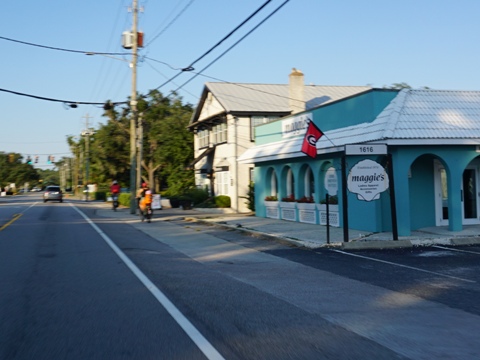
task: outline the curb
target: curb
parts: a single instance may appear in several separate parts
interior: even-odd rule
[[[410,240],[398,240],[394,241],[388,240],[374,240],[370,241],[354,241],[350,242],[342,243],[342,250],[356,250],[377,249],[389,249],[410,248],[414,247]]]

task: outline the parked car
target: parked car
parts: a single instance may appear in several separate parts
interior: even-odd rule
[[[43,201],[46,202],[50,200],[56,200],[60,202],[63,202],[63,194],[61,189],[60,186],[47,186],[44,192],[43,197]]]
[[[33,192],[37,192],[41,191],[41,188],[39,187],[34,187],[30,190]]]

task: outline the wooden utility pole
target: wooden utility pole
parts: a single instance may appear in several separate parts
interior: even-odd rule
[[[82,117],[86,119],[86,128],[82,133],[83,136],[85,136],[85,168],[86,166],[85,183],[87,192],[86,193],[86,201],[88,201],[89,193],[88,182],[89,184],[89,164],[90,160],[89,145],[90,135],[94,134],[92,133],[89,127],[89,118],[92,118],[88,113],[84,116]]]
[[[133,0],[132,10],[133,14],[133,26],[132,30],[133,34],[132,55],[132,60],[131,64],[132,72],[132,87],[130,103],[131,107],[130,134],[130,191],[131,195],[130,204],[130,211],[132,215],[136,213],[136,176],[136,146],[137,139],[136,135],[137,115],[137,100],[136,93],[137,71],[137,62],[138,40],[138,5],[137,0]]]

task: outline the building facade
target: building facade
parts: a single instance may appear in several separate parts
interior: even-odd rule
[[[294,68],[287,84],[252,84],[230,83],[206,83],[199,101],[188,128],[194,133],[194,141],[195,159],[191,165],[195,172],[196,187],[207,188],[211,195],[228,195],[231,199],[231,208],[236,212],[248,212],[246,197],[250,184],[253,180],[254,164],[239,163],[238,158],[247,150],[255,145],[255,128],[259,125],[276,121],[283,117],[358,94],[369,90],[371,87],[349,87],[304,85],[304,75]]]
[[[480,92],[423,90],[396,90],[372,89],[366,92],[330,103],[257,127],[255,146],[246,151],[238,160],[242,163],[254,163],[255,169],[256,215],[319,224],[326,224],[325,202],[326,194],[332,195],[336,203],[329,206],[329,222],[335,226],[343,226],[346,222],[349,228],[377,232],[397,230],[399,236],[409,236],[413,230],[436,226],[447,226],[450,231],[461,231],[465,225],[480,224]],[[324,134],[316,143],[317,156],[311,159],[300,151],[304,141],[308,121],[313,121]],[[287,129],[295,129],[288,135]],[[311,197],[312,202],[304,202]]]

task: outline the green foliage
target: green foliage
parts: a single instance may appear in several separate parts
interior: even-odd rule
[[[12,183],[15,183],[17,187],[21,187],[27,182],[31,184],[36,183],[40,180],[40,176],[38,171],[30,164],[26,164],[21,154],[13,153],[8,154],[0,151],[0,187],[4,187]]]
[[[146,95],[138,95],[138,119],[143,123],[143,144],[142,179],[148,179],[151,188],[157,191],[168,186],[171,191],[171,195],[182,194],[188,189],[194,186],[194,173],[185,169],[193,159],[193,134],[186,129],[193,112],[191,104],[182,104],[182,99],[174,94],[166,98],[157,90],[152,90]],[[105,111],[104,116],[108,119],[106,123],[101,125],[89,138],[90,159],[89,176],[90,183],[96,183],[102,185],[109,185],[114,178],[124,187],[130,187],[130,124],[132,113],[129,104],[122,108],[114,107]],[[79,160],[81,154],[84,159],[86,137],[81,137],[77,142],[72,136],[67,140],[73,152]],[[80,173],[85,173],[85,165],[81,164]]]
[[[231,200],[229,196],[221,195],[214,197],[214,200],[217,207],[222,208],[227,208],[231,207]]]
[[[250,182],[248,186],[248,190],[246,198],[245,196],[246,202],[247,208],[253,212],[255,212],[255,189],[254,182]]]
[[[107,192],[105,191],[98,191],[94,193],[92,197],[93,198],[96,200],[106,201],[107,197]]]
[[[130,197],[131,199],[130,193],[120,193],[118,200],[119,204],[123,206],[130,207]]]

